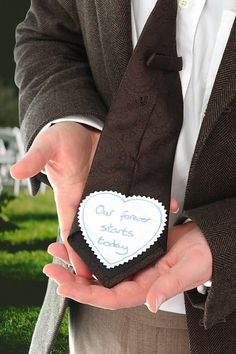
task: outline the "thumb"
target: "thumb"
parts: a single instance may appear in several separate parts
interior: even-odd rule
[[[40,172],[45,166],[50,159],[52,155],[53,151],[52,146],[50,142],[43,133],[36,137],[34,142],[29,150],[22,159],[12,166],[10,170],[11,176],[15,179],[23,179],[28,178],[34,176]]]
[[[204,282],[200,280],[202,276],[198,270],[199,266],[199,262],[194,262],[192,259],[192,263],[186,257],[186,260],[182,260],[174,266],[166,273],[160,275],[151,287],[148,292],[146,299],[146,304],[151,312],[156,313],[162,303],[185,291],[192,289]]]

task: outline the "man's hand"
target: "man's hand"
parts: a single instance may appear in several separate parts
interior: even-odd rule
[[[192,289],[202,284],[211,278],[212,272],[212,257],[210,249],[204,236],[198,227],[192,222],[183,225],[175,226],[170,230],[168,238],[168,253],[153,265],[138,273],[131,279],[124,281],[110,289],[105,288],[96,280],[92,278],[90,279],[73,274],[67,269],[55,264],[45,265],[44,270],[45,274],[55,280],[59,286],[57,292],[62,296],[74,299],[76,301],[107,309],[116,309],[134,307],[146,303],[150,311],[156,312],[161,304],[165,301],[184,291]],[[55,243],[49,246],[49,253],[61,259],[69,265],[70,261],[65,248],[63,244],[57,244]]]
[[[70,260],[77,274],[83,276],[91,277],[91,274],[86,266],[68,244],[67,240],[73,220],[76,214],[92,162],[100,135],[98,131],[89,127],[73,122],[62,122],[54,125],[38,135],[35,139],[30,149],[22,160],[16,164],[11,169],[11,175],[16,179],[25,179],[36,175],[45,168],[49,181],[54,191],[55,199],[59,221],[60,231],[64,242],[69,253]],[[177,202],[172,199],[170,208],[173,213],[178,209]]]
[[[31,147],[23,159],[11,168],[11,173],[13,178],[20,179],[28,178],[34,176],[45,168],[46,173],[54,192],[55,199],[59,221],[60,231],[67,249],[68,249],[67,238],[80,201],[90,168],[100,135],[98,131],[84,126],[75,122],[62,122],[54,125],[38,135]],[[81,275],[90,277],[91,275],[84,263],[80,261],[77,256],[70,247],[69,252],[71,261],[77,273]]]

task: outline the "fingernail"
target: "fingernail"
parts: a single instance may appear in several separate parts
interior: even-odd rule
[[[180,210],[179,207],[174,211],[173,210],[173,214],[178,214],[179,210]]]
[[[163,295],[159,295],[156,299],[156,310],[157,308],[156,312],[158,310],[160,306],[164,303],[166,299],[165,298]]]
[[[157,308],[157,303],[154,305],[156,305],[155,308],[151,307],[149,303],[145,302],[144,304],[146,305],[149,311],[153,313],[157,313],[158,307]]]
[[[45,266],[42,271],[44,274],[48,276],[46,269],[46,266]]]

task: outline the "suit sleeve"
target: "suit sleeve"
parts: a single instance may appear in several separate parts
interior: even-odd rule
[[[104,122],[107,109],[101,97],[96,89],[90,69],[81,31],[78,15],[78,10],[75,5],[75,1],[45,0],[47,1],[32,0],[30,8],[24,21],[17,26],[15,53],[16,69],[15,80],[19,90],[19,108],[21,129],[23,140],[26,150],[30,147],[35,137],[43,126],[56,119],[73,115],[92,116]],[[35,195],[40,185],[39,180],[46,182],[45,176],[40,174],[31,180],[33,192]]]
[[[204,327],[207,329],[218,323],[227,321],[227,316],[236,311],[236,197],[232,197],[193,209],[185,211],[184,216],[192,219],[199,227],[208,241],[213,257],[213,268],[212,285],[205,297],[199,294],[196,289],[187,292],[187,295],[194,306],[204,309]]]

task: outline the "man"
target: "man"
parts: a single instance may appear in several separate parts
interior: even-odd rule
[[[16,51],[17,70],[16,81],[20,89],[20,114],[22,122],[22,132],[28,152],[23,160],[12,168],[12,175],[16,178],[32,177],[33,194],[37,193],[41,181],[50,182],[55,194],[60,229],[64,244],[50,245],[49,252],[75,268],[76,275],[56,264],[46,266],[44,272],[58,283],[57,294],[76,300],[70,303],[70,347],[72,353],[190,353],[235,353],[236,343],[235,335],[236,323],[235,259],[236,255],[235,220],[236,212],[235,149],[236,124],[235,115],[236,26],[235,21],[236,3],[229,0],[178,0],[177,23],[177,49],[183,60],[183,69],[180,74],[184,101],[184,122],[177,148],[173,173],[172,194],[180,206],[179,222],[188,221],[182,224],[170,227],[168,238],[168,252],[156,265],[139,273],[132,279],[121,283],[110,290],[106,289],[94,282],[88,269],[68,245],[67,240],[71,225],[77,210],[99,138],[99,133],[118,88],[142,29],[156,1],[120,1],[98,0],[94,1],[66,0],[34,1],[25,20],[18,28]],[[50,353],[53,338],[64,308],[62,303],[49,291],[31,348],[31,353]],[[209,290],[196,288],[211,278],[213,283]],[[185,307],[186,311],[190,344],[189,350],[185,319]],[[51,338],[40,332],[46,324]],[[183,292],[185,292],[185,306],[183,302]],[[144,302],[151,312],[143,307]],[[46,175],[40,172],[45,168]]]

